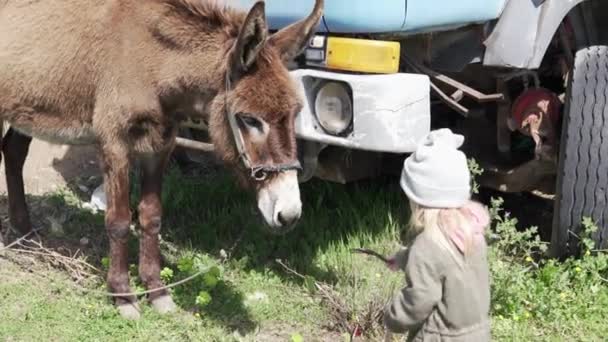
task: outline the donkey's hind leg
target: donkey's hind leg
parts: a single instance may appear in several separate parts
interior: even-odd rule
[[[7,186],[9,206],[9,217],[12,226],[18,229],[23,234],[30,233],[32,228],[25,197],[23,175],[23,168],[29,149],[32,138],[22,134],[10,128],[4,137],[2,143],[2,151],[4,155],[6,180]]]

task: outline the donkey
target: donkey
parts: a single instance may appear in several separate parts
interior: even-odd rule
[[[142,175],[138,219],[141,230],[139,254],[139,276],[148,289],[160,289],[147,297],[157,312],[166,313],[176,308],[160,279],[160,256],[158,235],[161,228],[161,186],[164,168],[173,149],[180,121],[192,116],[207,121],[217,154],[257,196],[257,205],[271,232],[280,233],[290,230],[302,215],[297,175],[297,158],[294,120],[301,107],[301,101],[285,64],[301,53],[314,33],[323,12],[324,0],[317,0],[310,16],[271,35],[266,24],[264,2],[258,0],[247,14],[205,0],[64,0],[42,1],[1,0],[0,5],[0,120],[11,125],[2,142],[8,190],[10,223],[25,233],[32,231],[24,194],[22,171],[32,137],[60,144],[92,144],[98,148],[108,202],[105,217],[105,225],[110,244],[110,262],[107,281],[110,291],[117,294],[130,293],[128,274],[127,245],[131,215],[129,204],[129,169],[135,163],[139,163]],[[123,317],[136,320],[140,315],[135,296],[115,297],[115,304]]]

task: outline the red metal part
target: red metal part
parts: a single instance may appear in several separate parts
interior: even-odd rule
[[[512,112],[509,125],[512,130],[517,130],[523,134],[530,136],[534,141],[536,145],[535,152],[536,159],[552,160],[556,157],[557,135],[557,130],[559,126],[560,115],[562,103],[557,95],[546,89],[542,88],[534,88],[523,92],[516,100],[512,108]]]
[[[544,88],[535,88],[524,91],[515,101],[512,108],[512,116],[515,122],[517,128],[521,128],[523,123],[527,116],[534,114],[540,115],[539,111],[542,111],[550,121],[553,127],[557,127],[560,117],[561,102],[556,94]],[[543,102],[545,102],[547,106],[542,106]]]

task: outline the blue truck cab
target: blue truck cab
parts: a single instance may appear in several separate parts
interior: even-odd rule
[[[478,22],[483,22],[498,18],[504,6],[506,0],[461,0],[457,1],[435,0],[385,0],[374,2],[367,0],[327,0],[325,5],[324,19],[319,26],[319,32],[352,33],[372,33],[407,32],[412,33],[446,28]],[[300,19],[308,14],[314,5],[314,0],[285,1],[281,0],[266,0],[267,19],[271,29],[280,29]],[[245,9],[250,8],[256,0],[237,0],[239,7]]]

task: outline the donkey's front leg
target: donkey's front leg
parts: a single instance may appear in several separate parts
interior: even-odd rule
[[[157,289],[163,286],[160,277],[160,258],[159,233],[161,228],[162,214],[162,207],[161,196],[163,172],[170,152],[164,152],[159,154],[147,155],[141,159],[142,183],[142,189],[140,202],[138,207],[139,215],[139,222],[142,230],[142,234],[140,239],[139,262],[139,274],[142,281],[149,290]],[[167,313],[175,310],[176,307],[166,289],[149,294],[149,300],[153,307],[160,313]]]
[[[101,159],[103,167],[105,191],[107,198],[107,208],[105,216],[105,224],[110,243],[110,262],[107,280],[111,293],[130,293],[128,270],[128,251],[127,244],[131,219],[131,214],[129,206],[129,156],[128,149],[116,141],[106,146],[102,146]],[[120,313],[125,319],[138,319],[141,315],[134,295],[124,297],[116,297],[115,302]]]

